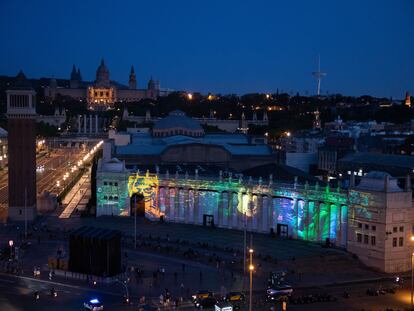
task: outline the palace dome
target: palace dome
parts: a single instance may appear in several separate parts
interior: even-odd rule
[[[204,131],[200,124],[195,120],[185,115],[184,111],[177,110],[170,112],[168,116],[156,122],[153,128],[153,136],[165,136],[182,135],[196,137],[202,136],[204,133]]]
[[[109,86],[109,81],[110,83],[109,76],[109,71],[105,64],[103,59],[102,58],[101,63],[97,69],[96,74],[96,84],[100,86]]]

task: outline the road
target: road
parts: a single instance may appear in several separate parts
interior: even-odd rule
[[[105,306],[105,310],[131,310],[131,306],[125,305],[122,300],[122,295],[115,288],[110,291],[104,291],[87,287],[68,285],[42,280],[38,280],[27,278],[4,275],[0,275],[0,310],[14,311],[21,310],[56,310],[65,311],[82,310],[82,303],[92,298],[98,298]],[[54,288],[59,295],[55,298],[50,296],[50,288]],[[35,301],[33,298],[33,292],[38,291],[40,295],[40,299]]]
[[[79,162],[90,149],[63,147],[52,151],[49,155],[43,155],[38,157],[36,162],[37,168],[42,167],[42,170],[37,170],[37,193],[39,195],[46,191],[56,194],[59,194],[63,189],[63,187],[67,185],[76,172],[71,173],[71,168]],[[8,180],[7,173],[0,174],[0,219],[5,219],[7,214],[8,194]],[[66,181],[63,180],[63,175],[68,172],[70,174]],[[60,186],[56,185],[58,180],[60,181]]]

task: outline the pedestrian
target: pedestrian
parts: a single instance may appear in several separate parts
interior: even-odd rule
[[[180,291],[182,297],[184,294],[184,285],[182,282],[180,286]]]

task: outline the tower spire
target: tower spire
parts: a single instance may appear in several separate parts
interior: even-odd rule
[[[136,82],[136,78],[133,64],[131,67],[129,78],[129,88],[132,89],[136,89],[137,85]]]
[[[317,96],[320,96],[320,90],[321,82],[322,78],[326,76],[327,74],[326,72],[322,72],[320,68],[320,53],[318,56],[318,70],[312,73],[312,74],[317,80]]]

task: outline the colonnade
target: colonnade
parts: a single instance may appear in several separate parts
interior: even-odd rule
[[[82,124],[81,119],[83,119],[83,134],[87,134],[88,132],[87,130],[88,126],[87,127],[88,120],[88,116],[89,116],[89,131],[90,134],[94,133],[97,134],[99,129],[98,120],[98,116],[97,114],[93,115],[88,115],[84,114],[83,117],[80,115],[78,115],[78,134],[81,134],[82,132]],[[94,122],[93,121],[93,117],[95,118]],[[93,122],[95,125],[93,127]]]
[[[339,246],[345,246],[348,214],[348,208],[346,204],[333,203],[322,199],[309,198],[298,192],[291,192],[290,196],[275,196],[271,188],[257,193],[250,191],[239,191],[235,189],[213,190],[206,188],[172,187],[160,185],[157,190],[157,196],[151,207],[158,209],[157,215],[162,215],[166,221],[199,225],[213,224],[217,227],[252,231],[256,232],[269,233],[272,229],[277,234],[288,237],[314,241],[325,241],[328,237],[331,242]]]

